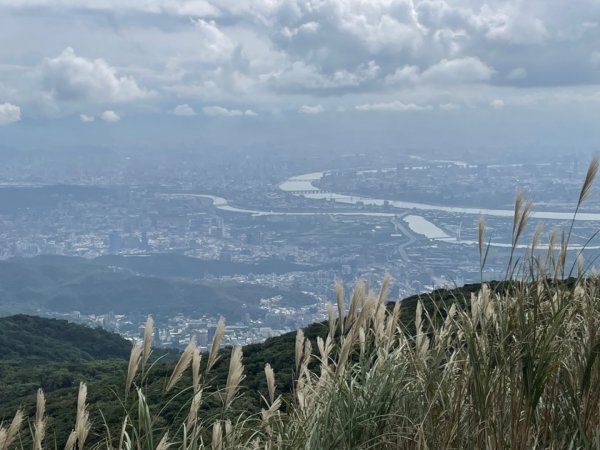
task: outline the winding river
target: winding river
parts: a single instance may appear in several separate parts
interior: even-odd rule
[[[423,217],[413,213],[420,211],[438,211],[456,214],[513,218],[514,210],[447,206],[397,200],[388,200],[369,197],[341,194],[322,191],[312,183],[320,180],[328,171],[309,173],[292,177],[279,184],[279,188],[283,191],[309,199],[320,200],[328,200],[338,203],[380,207],[386,205],[397,208],[399,212],[351,211],[324,210],[307,212],[297,211],[271,211],[232,207],[224,197],[201,194],[167,194],[168,196],[182,198],[205,198],[210,199],[215,207],[223,211],[261,216],[312,216],[327,215],[384,217],[393,218],[401,215],[411,231],[432,240],[456,244],[474,245],[478,242],[461,240],[451,236],[431,222]],[[534,211],[531,216],[537,219],[570,221],[573,217],[573,212]],[[600,213],[580,213],[574,218],[578,221],[587,221],[600,222]],[[490,245],[500,247],[510,247],[510,244],[500,243],[491,243]],[[569,249],[581,249],[579,245],[571,245]],[[600,246],[587,246],[586,249],[599,249]]]
[[[321,179],[327,172],[316,172],[290,178],[279,185],[280,189],[287,192],[302,192],[305,198],[314,199],[325,199],[347,204],[361,204],[365,206],[382,206],[386,204],[386,200],[368,197],[347,195],[320,191],[313,183]],[[398,209],[422,211],[438,211],[468,215],[480,215],[513,218],[514,210],[481,208],[446,206],[397,200],[387,200],[387,204]],[[573,212],[534,211],[531,216],[538,219],[557,220],[572,220]],[[575,219],[579,221],[600,221],[600,213],[579,213]]]

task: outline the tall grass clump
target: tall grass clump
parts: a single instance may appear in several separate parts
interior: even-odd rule
[[[329,324],[313,342],[299,329],[294,346],[294,379],[292,392],[277,392],[277,374],[269,363],[264,368],[267,389],[262,398],[264,406],[259,415],[241,412],[232,407],[240,397],[245,372],[242,348],[236,347],[229,354],[229,374],[222,390],[209,390],[211,369],[221,356],[218,351],[225,324],[220,320],[205,366],[193,339],[163,383],[167,401],[183,405],[183,419],[165,424],[156,419],[161,413],[148,404],[145,385],[153,331],[150,318],[142,342],[134,342],[127,373],[120,429],[106,428],[106,435],[85,447],[93,449],[265,449],[274,450],[301,449],[600,449],[600,275],[586,275],[581,252],[577,257],[578,277],[564,280],[564,270],[571,230],[556,244],[556,234],[552,232],[547,249],[540,249],[541,228],[537,228],[525,255],[518,255],[517,248],[533,208],[520,193],[515,203],[511,250],[504,282],[483,284],[478,292],[446,302],[423,296],[412,309],[400,303],[386,304],[387,276],[379,292],[367,291],[363,283],[357,283],[346,310],[345,291],[336,285],[336,307],[329,305]],[[77,405],[75,428],[65,449],[83,449],[88,441],[89,421],[85,397],[86,387],[82,384]],[[45,422],[43,393],[38,395],[38,411],[31,427],[35,450],[43,448]],[[24,420],[20,411],[11,423],[0,426],[0,450],[13,445]],[[588,195],[599,164],[594,159],[588,171],[574,215]],[[481,219],[478,226],[480,267],[482,277],[489,246],[484,244],[485,224]],[[201,406],[213,396],[221,406],[217,415],[203,416]],[[181,386],[184,380],[191,380],[190,386]]]

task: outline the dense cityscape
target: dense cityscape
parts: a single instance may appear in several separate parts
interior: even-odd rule
[[[329,161],[287,162],[266,158],[260,161],[198,163],[181,172],[172,168],[159,173],[160,184],[147,182],[148,172],[129,173],[124,159],[121,172],[100,174],[42,173],[31,168],[28,177],[4,167],[3,176],[0,256],[4,258],[60,255],[90,259],[112,256],[127,258],[169,254],[220,264],[221,269],[186,275],[187,279],[207,279],[288,289],[309,294],[315,301],[300,306],[280,305],[277,297],[255,299],[263,313],[228,322],[224,344],[256,342],[326,318],[335,280],[340,280],[348,290],[359,279],[375,290],[386,272],[394,279],[388,297],[396,299],[442,287],[456,286],[480,280],[480,261],[476,246],[479,211],[484,213],[490,249],[484,273],[487,278],[502,277],[511,240],[512,200],[517,189],[523,189],[527,197],[535,199],[537,214],[523,239],[528,240],[537,222],[545,222],[544,243],[553,227],[568,227],[585,164],[585,155],[538,164],[531,162],[500,163],[493,161],[467,163],[412,156],[382,157],[376,162],[357,155]],[[188,317],[173,311],[172,317],[161,317],[157,346],[184,346],[192,334],[205,347],[219,317],[207,315]],[[88,315],[78,312],[38,311],[42,314],[58,316],[112,330],[129,337],[137,336],[144,317],[131,317],[119,311]],[[575,228],[574,243],[583,244],[593,233],[599,218],[583,208]],[[587,204],[586,208],[598,207],[598,199]]]

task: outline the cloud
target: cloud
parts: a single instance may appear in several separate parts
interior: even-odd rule
[[[358,111],[410,111],[429,110],[433,108],[429,105],[422,106],[412,103],[404,103],[400,101],[392,101],[394,102],[389,102],[366,104],[361,105],[354,107]]]
[[[115,102],[128,102],[149,97],[152,93],[139,87],[135,79],[129,76],[119,76],[116,69],[112,67],[103,59],[88,59],[77,56],[73,48],[67,47],[61,54],[54,58],[45,58],[40,67],[41,76],[44,89],[59,101],[72,101],[85,100],[98,103]]]
[[[448,111],[453,110],[457,110],[461,109],[461,105],[456,103],[453,103],[449,102],[451,103],[448,103],[440,104],[438,109]]]
[[[21,120],[21,110],[19,106],[14,105],[10,103],[4,103],[0,105],[0,125],[6,125],[12,123],[17,122]]]
[[[515,6],[508,3],[503,8],[494,9],[487,5],[482,6],[480,18],[486,26],[487,30],[485,35],[488,39],[502,41],[516,45],[522,45],[541,44],[549,37],[549,33],[543,21],[539,18],[531,14],[525,14]]]
[[[229,117],[252,116],[257,116],[258,114],[254,111],[250,109],[245,110],[245,111],[237,109],[228,109],[224,107],[218,106],[207,106],[202,109],[204,114],[211,117]]]
[[[465,83],[486,81],[491,79],[495,72],[493,68],[486,64],[476,57],[467,57],[451,60],[443,59],[438,63],[425,70],[421,75],[421,79],[427,82],[444,83]]]
[[[323,106],[320,104],[318,104],[313,106],[307,105],[302,105],[298,110],[299,113],[306,114],[311,114],[313,115],[322,113],[324,110]]]
[[[527,72],[524,68],[520,67],[512,70],[507,74],[506,78],[509,80],[521,80],[526,78],[527,76]]]
[[[324,73],[318,66],[311,64],[307,64],[302,61],[296,61],[283,70],[272,74],[269,80],[270,84],[275,90],[283,92],[300,93],[308,92],[317,94],[326,93],[344,92],[360,90],[361,86],[377,80],[380,72],[380,67],[373,60],[352,69],[339,69],[329,73]]]
[[[496,99],[490,102],[490,106],[495,109],[503,109],[505,105],[504,101],[499,99]]]
[[[385,84],[390,86],[412,84],[437,84],[441,85],[454,84],[477,83],[489,81],[496,72],[492,67],[475,57],[465,57],[467,58],[447,59],[443,59],[437,63],[430,66],[421,72],[417,66],[411,65],[407,65],[397,69],[385,77]]]
[[[116,110],[128,116],[140,110],[178,114],[177,105],[194,105],[196,114],[223,117],[252,116],[237,104],[295,114],[297,109],[288,105],[321,105],[329,112],[341,104],[352,110],[355,105],[378,105],[400,97],[406,104],[429,105],[436,109],[448,103],[488,108],[491,100],[501,98],[515,108],[518,94],[542,103],[564,88],[582,88],[600,85],[600,26],[595,18],[600,16],[600,3],[596,0],[580,0],[577,7],[540,0],[418,0],[164,0],[0,0],[0,37],[12,44],[0,49],[0,99],[21,105],[31,114],[49,117],[78,115],[80,111]],[[24,29],[28,31],[17,43],[9,40]],[[211,106],[205,111],[195,103]]]
[[[95,117],[91,115],[81,114],[80,113],[80,118],[81,122],[86,123],[90,123],[95,121]]]
[[[207,0],[186,0],[157,2],[133,0],[28,0],[24,1],[18,0],[0,0],[0,6],[5,6],[17,9],[35,9],[45,7],[52,7],[59,8],[63,10],[73,9],[94,11],[108,11],[112,13],[116,11],[123,12],[138,12],[158,15],[165,14],[188,17],[191,16],[201,16],[218,14],[218,9]]]
[[[389,85],[404,84],[411,84],[416,83],[420,80],[420,76],[419,67],[411,65],[396,69],[393,73],[389,74],[385,77],[385,83]]]
[[[101,118],[104,121],[110,123],[115,123],[120,121],[120,117],[118,114],[111,110],[107,110],[102,113]]]
[[[222,31],[214,20],[209,20],[197,19],[194,23],[196,31],[199,36],[198,43],[198,47],[199,55],[202,60],[210,62],[215,61],[223,61],[229,59],[231,54],[236,48],[235,43]]]
[[[317,22],[312,21],[304,23],[298,27],[294,28],[290,28],[285,25],[281,31],[282,35],[287,38],[292,38],[300,34],[311,34],[317,32],[321,25]]]
[[[178,105],[170,111],[170,114],[177,116],[188,117],[197,115],[194,109],[187,104],[181,104],[179,105]]]

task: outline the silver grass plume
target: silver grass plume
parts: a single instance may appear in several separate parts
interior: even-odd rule
[[[44,439],[45,433],[46,422],[45,415],[45,398],[42,389],[38,389],[36,400],[36,412],[34,426],[34,437],[33,450],[42,450],[42,443]]]
[[[597,175],[599,167],[599,162],[598,157],[594,157],[590,162],[588,169],[586,173],[578,199],[578,206],[583,203],[588,196],[592,185],[594,180]]]
[[[263,423],[267,423],[273,415],[275,415],[281,406],[281,397],[279,396],[273,401],[267,410],[263,409],[262,408],[261,414],[261,418],[263,422]],[[270,431],[269,429],[269,433],[270,435]]]
[[[328,320],[328,329],[329,327],[328,335],[332,337],[333,337],[335,333],[335,329],[336,321],[334,314],[334,308],[332,304],[328,302],[327,304]]]
[[[133,344],[128,365],[127,375],[125,389],[125,397],[127,397],[129,393],[134,379],[139,368],[140,360],[143,350],[143,343],[137,340]]]
[[[532,239],[531,243],[530,248],[532,255],[532,257],[536,249],[542,232],[543,232],[543,223],[538,223],[536,226]]]
[[[221,423],[217,420],[213,425],[212,433],[211,448],[213,450],[222,450],[223,448],[223,439]]]
[[[167,384],[166,390],[167,392],[171,390],[181,378],[183,374],[190,364],[193,357],[193,354],[196,348],[196,341],[194,336],[190,341],[188,345],[182,353],[177,363]]]
[[[200,351],[197,347],[193,352],[192,361],[192,378],[194,393],[197,393],[200,389],[200,369],[202,354],[201,356]]]
[[[361,355],[365,355],[366,345],[366,337],[364,328],[361,326],[358,331],[359,335],[359,346]]]
[[[143,343],[142,368],[143,366],[144,368],[150,356],[152,348],[153,336],[153,328],[154,322],[152,317],[148,316],[145,326],[144,332]]]
[[[354,342],[354,326],[345,337],[343,340],[340,352],[336,366],[335,375],[336,378],[340,376],[344,372],[347,361]]]
[[[22,425],[24,419],[24,415],[22,411],[18,410],[15,415],[8,428],[0,428],[0,450],[7,450],[12,444],[16,438]]]
[[[317,337],[317,345],[320,355],[321,368],[320,373],[320,380],[325,380],[330,374],[329,356],[333,348],[333,344],[332,337],[328,335],[325,341],[320,337],[321,336]]]
[[[196,422],[199,408],[201,404],[202,400],[202,390],[198,390],[200,391],[195,392],[192,398],[190,409],[187,419],[186,424],[188,430],[191,430]]]
[[[272,405],[275,399],[275,386],[276,388],[275,380],[274,371],[271,366],[271,365],[267,363],[264,368],[265,376],[267,384],[269,399],[269,404]]]
[[[232,351],[230,359],[230,363],[228,376],[225,391],[224,409],[226,410],[231,406],[240,383],[244,378],[243,372],[245,371],[242,362],[242,350],[241,346],[236,346]]]
[[[483,260],[484,233],[485,229],[485,219],[483,215],[479,215],[478,226],[478,248],[480,259],[481,264]]]
[[[384,303],[387,296],[389,285],[391,281],[391,275],[387,272],[384,276],[380,289],[378,296],[378,299],[380,303]]]
[[[400,309],[401,303],[400,301],[396,301],[393,308],[391,315],[388,315],[386,323],[386,328],[385,332],[387,339],[389,345],[391,345],[399,323]]]
[[[304,333],[302,329],[298,329],[297,334],[296,332],[295,347],[295,366],[297,371],[299,371],[303,353],[304,335]]]
[[[165,432],[165,433],[159,442],[156,448],[156,450],[167,450],[171,445],[168,440],[168,432]]]
[[[86,402],[87,394],[87,385],[82,382],[80,384],[77,403],[77,415],[76,419],[75,430],[77,437],[77,445],[79,450],[83,450],[87,437],[91,428],[91,425],[89,421],[89,413]]]
[[[312,345],[310,339],[306,338],[304,343],[303,358],[301,372],[302,368],[307,369],[312,356]]]
[[[65,447],[65,450],[74,450],[77,443],[77,432],[73,429],[68,437]]]
[[[336,300],[338,311],[338,320],[341,334],[344,332],[345,305],[344,307],[344,291],[343,286],[340,281],[337,281],[335,286],[336,294]]]
[[[209,353],[205,375],[208,375],[210,371],[216,362],[218,358],[218,353],[220,342],[223,336],[225,328],[225,322],[223,317],[221,317],[218,322],[216,327],[215,334],[212,341],[211,346]]]
[[[419,355],[424,356],[428,349],[429,343],[429,339],[424,332],[422,320],[423,312],[423,306],[421,301],[419,300],[417,304],[415,322],[416,334],[416,350]]]
[[[347,322],[347,326],[351,326],[353,321],[356,320],[357,313],[360,307],[360,303],[362,302],[364,297],[365,285],[364,281],[360,280],[356,284],[352,294],[350,304],[346,321]]]

